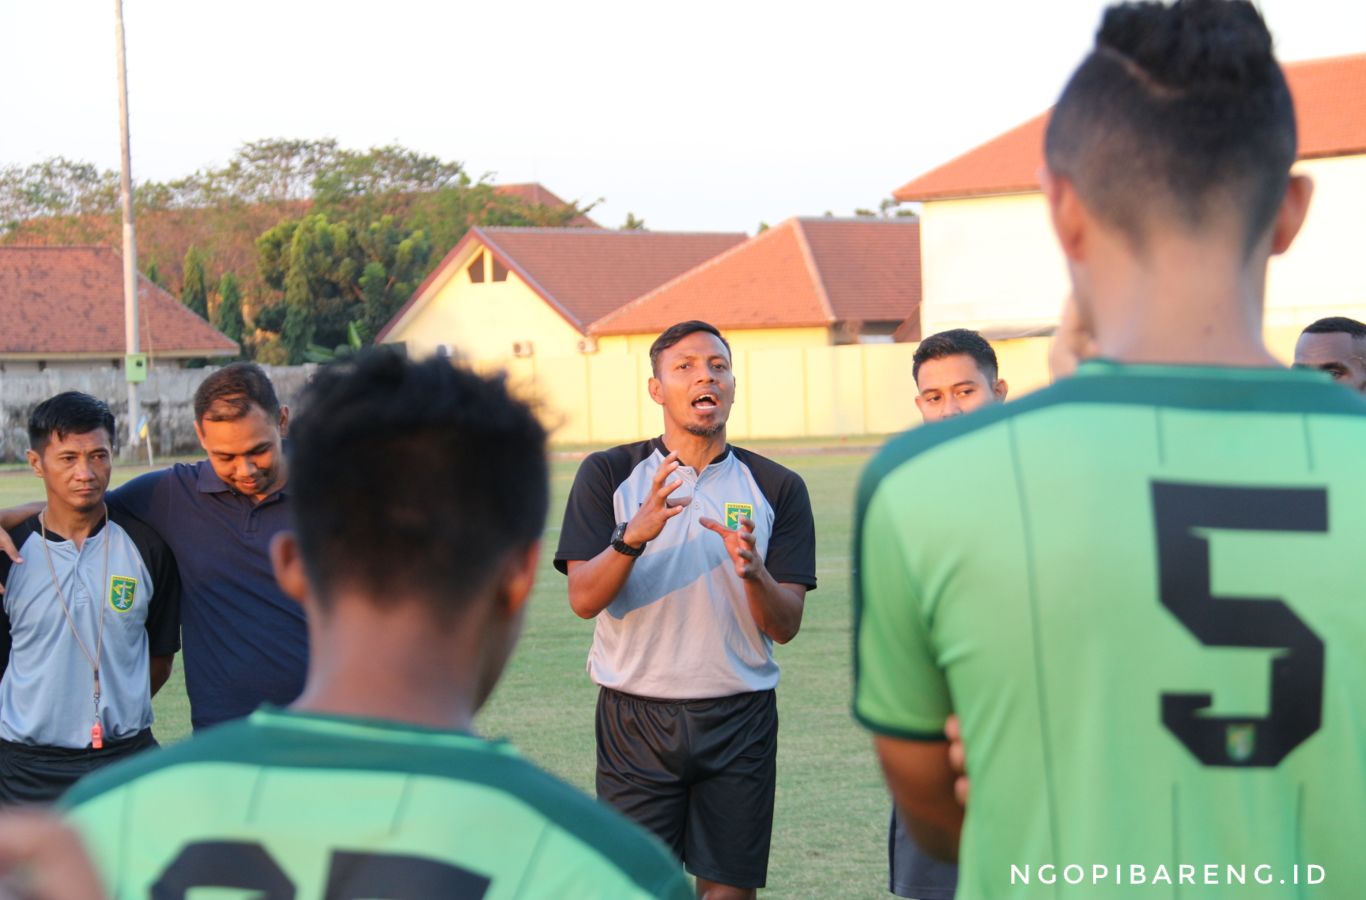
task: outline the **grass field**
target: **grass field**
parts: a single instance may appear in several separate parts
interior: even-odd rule
[[[850,718],[850,652],[849,551],[853,490],[868,452],[786,454],[776,449],[770,455],[802,474],[810,491],[817,525],[819,589],[809,595],[801,634],[788,645],[776,649],[783,675],[779,690],[780,727],[778,786],[768,896],[788,898],[885,898],[887,796],[866,735]],[[568,608],[565,581],[550,565],[566,496],[578,462],[560,461],[553,466],[553,499],[541,574],[530,609],[527,627],[511,666],[478,724],[484,735],[509,738],[532,760],[591,793],[594,759],[593,717],[596,692],[584,669],[593,623],[579,620]],[[176,674],[156,699],[156,733],[163,744],[183,739],[189,732],[188,709],[178,664]],[[28,472],[0,471],[0,506],[41,498],[41,484]],[[116,469],[116,484],[146,469]]]

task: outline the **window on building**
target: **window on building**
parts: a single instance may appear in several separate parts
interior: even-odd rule
[[[473,283],[482,283],[485,279],[484,253],[481,251],[475,257],[467,269],[470,281]]]
[[[495,282],[502,282],[507,280],[508,274],[508,269],[495,257],[492,258],[492,267],[493,271],[491,280]]]

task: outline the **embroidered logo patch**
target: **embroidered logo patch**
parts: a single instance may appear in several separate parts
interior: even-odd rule
[[[725,507],[725,522],[727,529],[738,530],[740,526],[739,520],[741,516],[753,521],[754,509],[752,504],[732,502],[726,502]]]
[[[131,577],[115,575],[110,577],[109,596],[109,605],[119,612],[126,612],[133,607],[136,595],[137,579]]]

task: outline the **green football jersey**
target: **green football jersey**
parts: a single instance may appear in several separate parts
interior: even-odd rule
[[[115,898],[253,897],[262,900],[321,897],[330,900],[415,900],[419,898],[691,898],[694,894],[681,868],[662,845],[623,818],[523,760],[510,746],[461,734],[379,722],[262,709],[245,720],[215,728],[181,745],[143,755],[78,783],[63,801]]]
[[[1074,377],[1020,401],[907,433],[887,445],[861,479],[855,534],[855,717],[876,733],[910,739],[943,739],[943,721],[953,711],[961,717],[971,792],[960,852],[960,897],[1144,897],[1357,896],[1366,886],[1366,400],[1315,372],[1122,365],[1091,361]]]

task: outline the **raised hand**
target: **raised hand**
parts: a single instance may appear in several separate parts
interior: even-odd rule
[[[731,529],[716,520],[705,517],[699,519],[699,524],[720,535],[724,540],[737,574],[743,580],[757,579],[762,571],[764,565],[758,555],[753,521],[742,516],[738,518],[739,529]]]
[[[666,481],[681,466],[676,452],[670,452],[664,459],[652,481],[651,492],[628,524],[622,539],[628,545],[639,547],[658,537],[668,520],[682,513],[685,506],[668,506],[667,497],[682,484],[682,479]]]

